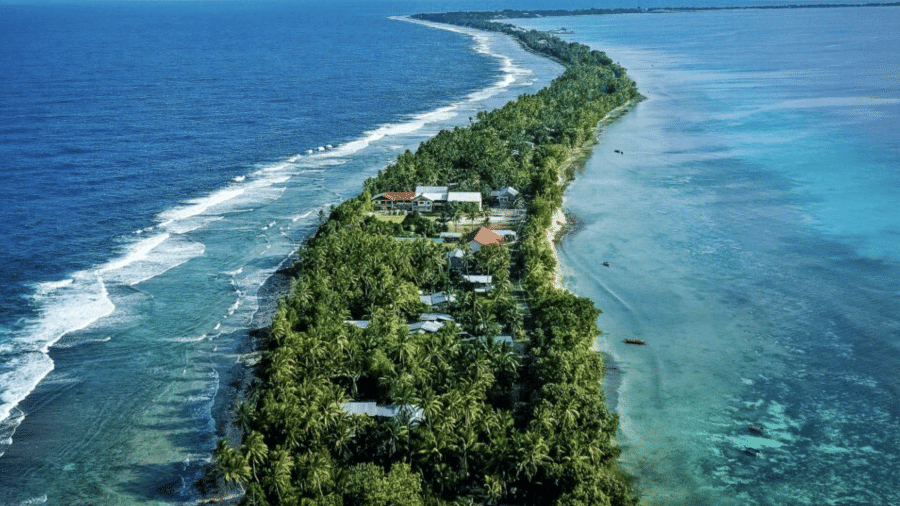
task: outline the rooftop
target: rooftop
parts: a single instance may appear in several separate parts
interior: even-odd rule
[[[406,201],[411,200],[417,195],[412,192],[385,192],[380,194],[372,198],[376,199],[380,197],[393,201]]]

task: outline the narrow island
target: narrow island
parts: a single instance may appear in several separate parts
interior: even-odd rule
[[[468,126],[442,131],[364,182],[363,193],[332,208],[316,232],[298,251],[289,295],[280,301],[270,329],[257,337],[259,354],[253,379],[235,416],[242,433],[240,441],[221,440],[214,455],[218,474],[246,505],[304,504],[329,505],[556,504],[633,505],[638,503],[616,461],[621,451],[613,443],[619,419],[607,410],[602,386],[603,360],[594,346],[598,311],[590,300],[563,290],[556,281],[557,264],[551,239],[560,213],[565,185],[573,178],[577,162],[595,141],[600,121],[641,97],[626,71],[603,53],[549,34],[493,22],[480,27],[509,34],[533,51],[562,62],[566,70],[546,88],[478,116]]]

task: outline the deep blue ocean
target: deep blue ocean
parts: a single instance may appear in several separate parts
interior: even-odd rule
[[[192,487],[217,442],[215,417],[252,328],[263,325],[278,290],[263,285],[317,225],[319,211],[359,193],[362,181],[426,138],[546,85],[561,67],[523,51],[505,37],[438,29],[389,17],[420,12],[510,7],[502,2],[115,2],[0,5],[0,504],[195,504],[200,497]],[[595,153],[567,195],[566,206],[578,226],[560,247],[566,284],[602,308],[600,345],[608,355],[607,399],[622,421],[623,465],[651,504],[900,504],[900,319],[900,181],[898,8],[710,12],[528,20],[527,26],[572,29],[567,37],[600,48],[626,67],[648,99],[605,128]],[[513,4],[519,8],[591,8],[592,2],[535,2]],[[646,338],[648,347],[628,348],[622,338]]]
[[[534,93],[559,73],[559,66],[523,51],[506,38],[437,29],[389,17],[433,8],[409,3],[105,2],[0,7],[0,353],[0,504],[187,504],[199,499],[192,485],[209,459],[217,438],[214,416],[252,328],[261,326],[278,290],[261,287],[317,225],[319,212],[360,192],[363,180],[440,130],[467,123],[478,111],[493,109],[523,93]]]

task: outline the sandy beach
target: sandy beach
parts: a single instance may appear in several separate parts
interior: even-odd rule
[[[568,224],[567,218],[562,208],[558,208],[553,215],[551,226],[546,230],[546,237],[556,262],[554,270],[554,287],[561,289],[565,289],[562,280],[562,274],[556,244],[561,238]]]

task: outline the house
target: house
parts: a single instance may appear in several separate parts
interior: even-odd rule
[[[409,423],[414,422],[418,422],[424,419],[424,413],[422,409],[414,405],[379,405],[373,401],[357,401],[343,404],[343,411],[352,415],[364,415],[374,417],[396,418]]]
[[[459,242],[462,238],[463,234],[459,232],[440,232],[439,237],[443,239],[445,243],[454,242]]]
[[[411,201],[417,195],[412,192],[385,192],[375,196],[371,200],[376,210],[411,210]]]
[[[498,207],[505,208],[511,208],[515,206],[516,199],[520,193],[516,189],[508,186],[498,190],[491,192],[491,199]]]
[[[432,242],[440,244],[444,242],[444,238],[424,238],[421,236],[403,237],[405,236],[395,236],[394,239],[398,241],[413,241],[422,240],[426,239]]]
[[[438,186],[417,186],[415,189],[415,196],[424,198],[431,201],[433,210],[438,210],[442,208],[447,201],[448,187],[444,186],[436,187]]]
[[[500,335],[490,336],[482,335],[482,336],[462,338],[463,341],[483,341],[493,340],[494,342],[503,344],[508,346],[515,352],[520,354],[524,353],[525,347],[525,342],[516,342],[511,335]]]
[[[464,267],[465,263],[465,251],[457,248],[449,252],[448,255],[449,267],[452,269],[458,269]]]
[[[443,210],[448,203],[452,202],[476,204],[480,212],[482,205],[481,192],[449,192],[447,186],[417,186],[414,192],[385,192],[373,197],[372,202],[377,210],[413,210],[421,212],[434,212]]]
[[[432,198],[434,195],[429,196],[424,194],[420,194],[415,196],[411,201],[411,208],[416,211],[423,212],[432,212],[436,207],[436,202],[438,203],[441,201],[437,201]]]
[[[516,240],[517,235],[515,231],[503,229],[504,230],[495,230],[493,231],[501,237],[502,242],[512,242]]]
[[[420,321],[454,321],[454,317],[452,315],[441,313],[423,313],[419,318]]]
[[[492,288],[492,275],[463,275],[462,278],[473,286],[473,291],[477,293],[484,293],[490,291]]]
[[[499,335],[494,337],[494,341],[507,344],[513,347],[514,341],[511,335]]]
[[[473,252],[479,251],[482,247],[490,245],[500,245],[502,241],[502,237],[495,232],[485,227],[481,227],[477,230],[469,234],[468,242]]]
[[[444,325],[444,323],[437,321],[420,321],[412,324],[408,324],[409,332],[422,334],[423,333],[434,333],[440,330]]]
[[[448,192],[446,199],[447,203],[469,203],[476,204],[479,211],[482,209],[482,198],[480,192]]]
[[[444,292],[436,292],[429,295],[424,295],[420,296],[420,300],[425,304],[431,306],[437,306],[451,302],[451,303],[456,301],[456,297],[451,294],[447,294]]]

